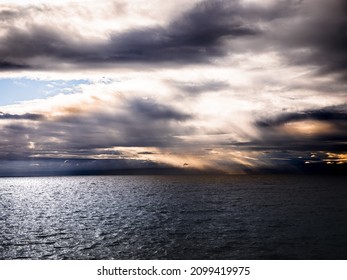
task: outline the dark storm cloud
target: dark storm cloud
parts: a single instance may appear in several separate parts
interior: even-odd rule
[[[27,65],[16,63],[7,62],[3,61],[0,61],[0,70],[20,70],[29,69],[30,67],[31,66]]]
[[[291,21],[284,21],[278,24],[278,28],[275,28],[275,40],[281,44],[281,49],[286,50],[290,61],[295,64],[302,65],[309,64],[319,66],[318,74],[337,73],[343,78],[347,78],[347,0],[333,0],[329,1],[319,0],[308,0],[301,3],[300,8]]]
[[[140,117],[144,117],[148,119],[157,120],[169,120],[182,121],[187,120],[192,117],[188,114],[183,113],[166,105],[156,103],[156,102],[138,99],[134,99],[130,104],[130,111],[134,114]]]
[[[26,136],[29,131],[33,131],[32,129],[24,125],[11,124],[0,127],[0,159],[16,159],[27,158],[30,154],[28,149],[29,141]]]
[[[258,34],[258,32],[255,28],[244,22],[238,14],[239,5],[238,1],[231,1],[227,2],[219,1],[205,1],[198,4],[190,11],[184,14],[172,22],[165,28],[154,28],[143,30],[133,30],[124,34],[114,35],[111,40],[112,42],[108,53],[115,55],[110,58],[117,60],[134,61],[144,61],[163,62],[167,61],[188,63],[193,62],[205,62],[211,57],[225,55],[227,50],[224,45],[224,39],[229,38],[234,38]]]
[[[111,35],[108,41],[104,43],[84,42],[78,35],[66,34],[64,29],[28,24],[26,30],[15,27],[8,27],[7,34],[0,39],[0,68],[6,70],[12,65],[22,65],[39,67],[54,67],[41,62],[35,65],[27,60],[35,58],[49,59],[75,64],[116,63],[142,62],[156,63],[160,62],[181,63],[191,63],[206,62],[212,57],[225,55],[228,50],[225,45],[225,40],[258,34],[257,28],[247,22],[238,14],[241,7],[238,1],[205,1],[197,4],[194,8],[175,19],[165,27],[157,27],[137,29]]]
[[[300,173],[335,174],[346,174],[347,168],[345,157],[347,150],[347,115],[345,103],[341,106],[329,107],[313,110],[280,114],[274,117],[259,119],[254,123],[259,132],[258,136],[244,142],[236,142],[228,143],[233,147],[248,152],[252,151],[260,154],[257,158],[259,164],[254,168],[250,168],[247,172],[265,173],[288,172]]]
[[[0,157],[13,159],[31,156],[58,157],[66,156],[85,157],[93,157],[101,154],[106,155],[124,157],[120,151],[106,149],[117,147],[166,147],[179,144],[180,140],[176,136],[194,130],[186,125],[186,121],[190,120],[194,117],[175,108],[150,99],[123,99],[122,109],[114,112],[110,111],[99,111],[76,113],[68,113],[64,116],[45,118],[38,114],[26,114],[18,115],[1,113],[0,118],[8,122],[2,126],[0,132]],[[35,123],[23,122],[17,124],[17,120],[35,120]]]
[[[246,148],[257,150],[273,150],[302,151],[347,151],[347,113],[345,109],[345,105],[324,108],[317,110],[312,110],[282,114],[276,117],[258,120],[255,124],[260,131],[260,138],[240,145]],[[315,132],[307,131],[303,128],[301,133],[294,131],[290,131],[291,128],[285,125],[296,123],[300,126],[300,122],[306,121],[317,121],[316,125],[318,126]],[[322,128],[318,127],[322,124]]]
[[[168,146],[179,141],[175,136],[185,132],[185,127],[184,122],[194,117],[177,109],[161,103],[152,100],[136,99],[126,100],[123,111],[113,113],[104,113],[100,112],[96,114],[84,115],[82,117],[74,115],[62,118],[53,123],[45,123],[41,131],[72,131],[68,134],[61,136],[67,144],[67,149],[83,148],[104,148],[116,146],[133,146],[137,147],[144,146],[152,146],[159,147]],[[89,140],[81,144],[80,138]]]
[[[145,152],[139,152],[136,154],[141,155],[151,155],[156,154],[156,153],[144,151]]]
[[[202,63],[210,62],[211,58],[220,57],[247,50],[255,52],[276,47],[278,52],[286,56],[293,65],[316,65],[318,74],[339,73],[343,78],[347,78],[347,5],[345,0],[311,0],[305,1],[295,0],[277,1],[271,5],[246,4],[236,0],[230,1],[213,0],[199,2],[192,9],[173,19],[167,25],[132,29],[119,33],[111,32],[108,40],[101,42],[86,41],[77,33],[68,33],[66,28],[39,25],[29,20],[36,13],[44,14],[46,10],[52,13],[52,7],[45,5],[36,7],[32,6],[20,9],[7,8],[1,11],[3,22],[9,22],[24,17],[28,12],[25,28],[18,28],[9,23],[3,27],[5,33],[0,39],[0,70],[19,70],[23,68],[59,68],[60,63],[67,63],[75,67],[99,67],[125,63],[166,63],[170,65],[177,64]],[[254,38],[250,42],[236,46],[225,42],[238,42],[244,38]],[[60,16],[64,15],[60,8]]]
[[[10,29],[5,37],[1,38],[0,55],[3,65],[18,65],[25,66],[23,61],[30,58],[41,57],[46,57],[50,58],[75,61],[83,58],[83,56],[88,54],[87,50],[88,46],[87,44],[79,44],[67,35],[66,35],[61,31],[46,27],[34,25],[32,25],[29,30],[25,30],[14,27]]]
[[[262,120],[257,121],[256,124],[259,127],[263,128],[280,126],[291,122],[309,120],[314,120],[330,122],[337,124],[340,122],[344,123],[347,122],[347,112],[336,111],[332,110],[335,107],[332,107],[319,110],[310,110],[302,112],[286,113],[273,118]]]
[[[45,117],[43,115],[37,114],[25,113],[27,114],[9,114],[0,112],[0,120],[30,120],[34,121],[41,120]]]

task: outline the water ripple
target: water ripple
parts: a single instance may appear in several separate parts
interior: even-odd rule
[[[126,176],[82,177],[0,178],[0,259],[268,259],[347,259],[347,189],[345,185],[345,178],[332,177],[278,176],[184,176],[180,177],[162,176]]]

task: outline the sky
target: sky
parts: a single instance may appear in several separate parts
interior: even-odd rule
[[[55,1],[17,1],[0,1],[0,176],[55,174],[106,174],[131,170],[177,170],[174,172],[213,172],[231,174],[281,172],[345,172],[347,167],[347,0],[204,0],[183,0],[171,1],[149,0]]]

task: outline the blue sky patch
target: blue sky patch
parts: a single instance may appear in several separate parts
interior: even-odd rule
[[[1,97],[0,102],[0,106],[9,105],[24,101],[36,99],[45,98],[56,95],[61,94],[68,94],[73,93],[79,91],[78,86],[83,84],[87,84],[90,82],[87,80],[50,80],[48,81],[42,80],[20,79],[0,79],[0,91]]]

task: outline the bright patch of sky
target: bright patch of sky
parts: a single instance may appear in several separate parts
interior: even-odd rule
[[[7,105],[15,104],[24,101],[36,99],[42,99],[53,96],[61,94],[67,94],[79,92],[79,86],[85,84],[89,84],[89,80],[52,80],[48,81],[40,80],[35,80],[22,78],[20,79],[0,79],[0,91],[1,97],[0,102],[0,106]]]

